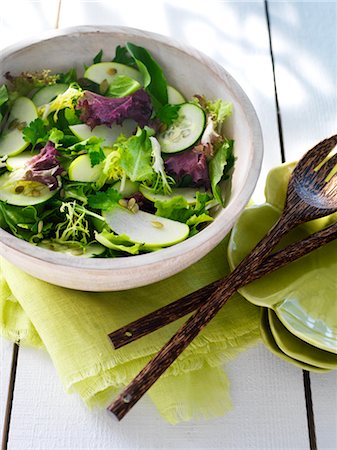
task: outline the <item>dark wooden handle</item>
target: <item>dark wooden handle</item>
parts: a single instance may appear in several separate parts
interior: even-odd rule
[[[294,226],[295,222],[291,222],[286,215],[282,215],[280,219],[268,233],[257,245],[252,251],[236,268],[215,291],[210,297],[196,312],[161,349],[158,353],[139,373],[108,408],[116,417],[120,421],[125,415],[138,401],[177,358],[190,343],[217,313],[226,302],[236,291],[242,284],[246,284],[247,278],[251,278],[254,272],[260,264],[268,255],[285,234]]]
[[[115,349],[120,348],[144,336],[149,334],[162,327],[194,311],[202,305],[210,295],[224,282],[223,278],[198,290],[155,311],[109,334],[111,340]],[[337,238],[337,222],[327,228],[319,231],[300,241],[292,244],[288,246],[284,249],[266,258],[264,262],[257,268],[253,274],[253,278],[250,282],[260,278],[266,274],[276,270],[291,262],[296,260]]]

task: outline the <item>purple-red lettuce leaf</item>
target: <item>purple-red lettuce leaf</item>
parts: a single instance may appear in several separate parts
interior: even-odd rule
[[[202,152],[198,152],[195,148],[169,157],[165,161],[165,168],[167,173],[174,178],[178,185],[182,186],[203,187],[206,189],[210,189],[210,180],[208,171],[206,155]]]
[[[23,180],[30,181],[35,181],[45,185],[51,190],[54,190],[60,187],[60,176],[64,171],[57,158],[59,154],[55,147],[55,143],[48,141],[46,145],[42,149],[39,154],[30,159],[26,165]]]
[[[132,119],[136,121],[141,128],[147,125],[152,114],[152,105],[149,95],[143,89],[139,89],[133,94],[120,98],[105,97],[89,91],[84,91],[84,95],[80,98],[77,104],[77,109],[81,111],[80,119],[93,129],[95,127],[102,124],[110,126],[114,123],[118,124],[122,124],[125,119]]]

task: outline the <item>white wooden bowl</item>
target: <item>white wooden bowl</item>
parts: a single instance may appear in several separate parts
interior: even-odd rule
[[[0,254],[26,272],[45,281],[68,288],[91,291],[123,290],[153,283],[179,272],[200,259],[215,247],[226,235],[249,200],[253,191],[259,175],[263,153],[262,135],[258,119],[252,105],[243,90],[224,68],[197,50],[182,45],[164,36],[125,27],[79,27],[49,33],[29,42],[26,41],[2,51],[0,59],[1,77],[8,71],[14,74],[47,68],[57,71],[65,71],[76,65],[80,74],[84,64],[90,64],[94,55],[102,48],[106,57],[113,57],[117,45],[123,45],[128,41],[146,47],[161,64],[170,84],[177,87],[188,98],[194,94],[202,94],[211,99],[221,98],[233,103],[233,114],[227,125],[226,135],[235,140],[235,148],[236,161],[232,181],[231,196],[226,207],[219,212],[214,221],[198,234],[174,246],[152,253],[134,256],[108,259],[84,259],[58,253],[40,248],[17,238],[0,228]]]

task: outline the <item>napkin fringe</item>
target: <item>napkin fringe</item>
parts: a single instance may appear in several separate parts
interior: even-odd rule
[[[123,359],[120,365],[116,365],[116,359],[107,361],[103,364],[97,364],[91,367],[81,371],[64,380],[67,392],[71,393],[77,392],[89,407],[109,401],[109,395],[117,391],[128,384],[131,380],[146,364],[154,354],[139,357],[127,362]],[[162,375],[161,379],[173,376],[177,377],[192,372],[200,370],[206,366],[213,368],[221,367],[226,363],[232,360],[239,354],[256,345],[259,338],[259,331],[257,329],[253,335],[251,331],[244,334],[238,339],[229,339],[227,345],[222,342],[207,343],[197,354],[193,354],[183,359],[179,359]]]

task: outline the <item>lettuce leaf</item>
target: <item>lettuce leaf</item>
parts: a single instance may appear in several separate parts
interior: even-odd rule
[[[66,91],[60,94],[53,100],[49,103],[38,108],[38,112],[40,116],[41,116],[43,120],[47,118],[49,114],[54,113],[53,117],[54,121],[57,121],[59,111],[63,109],[69,108],[70,110],[74,110],[78,100],[83,95],[83,91],[77,83],[73,83],[69,85]]]
[[[139,82],[125,75],[116,75],[113,80],[110,84],[107,91],[105,95],[109,97],[116,97],[118,98],[128,96],[136,91],[142,87]]]
[[[95,239],[100,243],[106,247],[110,249],[129,253],[130,254],[135,255],[139,254],[142,244],[136,244],[130,241],[129,237],[126,235],[117,235],[112,232],[106,231],[108,230],[103,230],[101,233],[95,232]]]
[[[232,113],[232,104],[221,99],[218,99],[214,101],[206,101],[205,110],[206,108],[206,113],[208,113],[212,118],[215,124],[215,127],[221,126],[225,119],[231,115]]]
[[[152,145],[146,129],[138,129],[137,134],[132,136],[123,143],[121,143],[121,154],[120,165],[124,170],[128,178],[132,181],[145,181],[151,179],[154,173],[152,162]]]
[[[212,221],[213,219],[206,208],[207,204],[211,200],[211,196],[207,193],[196,192],[196,205],[189,205],[185,198],[182,196],[175,196],[168,200],[155,202],[156,215],[185,223],[190,227],[190,236],[196,234],[198,231],[198,226],[203,223]]]
[[[199,232],[198,227],[199,225],[204,223],[213,221],[214,219],[210,215],[205,213],[198,214],[200,215],[195,214],[189,218],[186,222],[186,223],[190,228],[190,232],[189,236],[191,237]]]
[[[45,147],[25,165],[24,169],[25,171],[24,175],[21,179],[28,181],[35,181],[45,185],[51,190],[55,190],[61,186],[60,176],[64,171],[57,158],[59,154],[55,148],[55,144],[50,141],[48,141]],[[15,171],[11,173],[15,174]]]
[[[118,124],[122,124],[124,120],[129,118],[135,120],[142,128],[148,123],[152,113],[152,107],[149,95],[141,88],[132,94],[121,98],[115,98],[107,97],[88,91],[84,91],[84,95],[79,100],[76,108],[81,111],[80,119],[93,129],[95,126],[103,124],[110,126],[114,123]]]
[[[224,207],[224,201],[222,197],[221,192],[219,185],[221,180],[225,179],[229,171],[233,167],[235,159],[233,152],[233,148],[234,140],[225,140],[221,146],[218,149],[214,157],[209,163],[209,172],[211,183],[212,191],[215,199]]]
[[[106,157],[103,150],[102,145],[104,139],[95,136],[91,136],[91,137],[85,140],[76,143],[69,147],[64,152],[70,155],[77,155],[85,153],[89,155],[92,168],[93,167],[99,164],[104,161]]]
[[[182,186],[203,187],[207,190],[210,186],[210,181],[208,171],[206,155],[205,154],[194,149],[170,156],[165,161],[166,172],[175,179],[178,185]]]
[[[34,89],[40,88],[46,86],[55,84],[59,80],[59,75],[50,75],[51,70],[44,70],[33,72],[23,72],[19,75],[16,76],[11,74],[10,72],[6,72],[5,77],[11,84],[10,89],[11,94],[10,96],[12,100],[20,96],[26,96]]]
[[[35,146],[42,143],[45,144],[49,141],[53,142],[54,144],[58,144],[59,141],[63,139],[64,133],[56,128],[49,129],[45,124],[42,119],[36,118],[26,127],[22,130],[24,140],[30,143],[34,150]]]
[[[108,210],[114,207],[123,196],[116,190],[111,187],[104,192],[100,192],[102,191],[97,192],[93,195],[88,196],[88,204],[91,208],[103,210]]]

